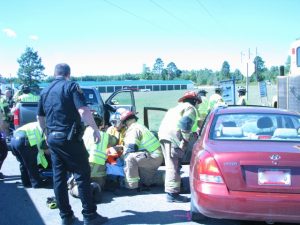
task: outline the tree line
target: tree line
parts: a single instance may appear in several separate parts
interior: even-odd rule
[[[134,80],[174,80],[178,79],[183,80],[191,80],[197,85],[216,85],[223,80],[235,79],[239,83],[244,83],[246,78],[245,74],[242,74],[240,70],[236,69],[233,73],[230,69],[230,65],[228,61],[224,61],[219,71],[214,71],[210,69],[190,70],[180,70],[173,61],[166,66],[161,58],[157,58],[154,63],[152,69],[148,67],[145,67],[143,72],[139,74],[132,74],[128,73],[120,75],[115,75],[107,76],[101,75],[97,76],[93,75],[77,76],[72,76],[72,79],[76,81],[111,81]],[[48,76],[43,73],[45,68],[42,63],[42,59],[33,48],[27,47],[22,55],[17,60],[19,67],[17,74],[17,78],[4,78],[0,76],[1,80],[5,82],[15,82],[27,85],[33,87],[38,87],[39,82],[51,82],[54,78],[52,75]],[[267,68],[264,61],[260,56],[256,56],[253,61],[254,73],[249,75],[249,82],[252,83],[259,82],[265,80],[275,83],[279,74],[279,66],[272,66],[271,68]],[[290,66],[290,57],[288,57],[285,66],[285,74],[288,73]]]

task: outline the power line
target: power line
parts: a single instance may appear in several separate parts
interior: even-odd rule
[[[188,24],[184,21],[180,19],[180,18],[176,16],[165,8],[163,7],[153,0],[149,0],[149,1],[162,10],[167,14],[172,17],[176,20],[180,22],[186,26],[189,26],[190,28],[189,24]]]
[[[161,26],[156,24],[149,20],[134,13],[124,8],[123,8],[120,6],[107,0],[102,0],[105,2],[111,5],[112,6],[113,6],[128,14],[141,20],[157,28],[159,28],[163,30],[168,30],[165,28],[161,27]]]
[[[218,24],[218,21],[216,19],[204,5],[200,0],[196,0],[196,2],[200,5],[202,9],[204,9],[205,12]]]

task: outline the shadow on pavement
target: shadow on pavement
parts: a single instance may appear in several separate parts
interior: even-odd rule
[[[186,222],[190,221],[190,219],[189,212],[182,210],[161,211],[143,212],[139,212],[131,210],[124,210],[126,211],[122,211],[122,213],[130,213],[130,215],[123,216],[115,218],[109,219],[109,221],[107,224],[113,225],[128,224],[175,224],[173,223],[183,224]]]
[[[34,205],[26,191],[23,187],[18,187],[18,185],[14,183],[4,183],[6,180],[16,179],[17,176],[8,176],[4,178],[6,179],[0,181],[0,191],[1,195],[0,206],[0,224],[3,225],[19,224],[26,225],[30,225],[37,224],[41,225],[45,224],[43,220],[36,209],[35,205]]]

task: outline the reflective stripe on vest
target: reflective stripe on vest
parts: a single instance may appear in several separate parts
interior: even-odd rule
[[[37,156],[37,164],[41,165],[45,168],[49,167],[48,166],[48,162],[45,156],[44,151],[45,150],[43,150],[38,147],[38,151],[39,149]]]
[[[89,128],[86,128],[83,138],[85,145],[89,153],[89,162],[101,165],[105,165],[105,162],[107,158],[106,150],[109,142],[109,135],[105,132],[100,131],[101,141],[97,144],[93,142],[93,130],[91,127],[87,127]]]
[[[131,177],[125,176],[126,182],[130,184],[138,183],[140,179],[140,177]]]
[[[165,187],[168,188],[174,189],[175,188],[180,188],[180,182],[178,182],[166,181],[165,183]]]
[[[24,102],[38,102],[39,100],[39,96],[34,95],[31,93],[27,94],[22,94],[22,95],[18,97],[19,101]]]
[[[41,131],[38,128],[38,122],[34,122],[26,124],[25,125],[17,129],[18,130],[26,131],[25,132],[31,147],[35,145],[40,144],[42,141],[43,140]]]
[[[137,145],[139,150],[146,150],[150,153],[154,151],[160,147],[160,143],[158,140],[151,131],[149,131],[146,127],[142,125],[137,123],[133,123],[130,127],[129,129],[136,129],[141,130],[142,134],[142,140],[136,140],[136,142],[135,142]]]
[[[39,164],[46,168],[48,167],[48,162],[46,158],[45,157],[44,152],[41,148],[40,150],[40,144],[44,139],[44,137],[42,137],[42,133],[38,127],[38,122],[32,122],[34,123],[29,123],[17,129],[18,131],[20,130],[25,131],[27,138],[31,147],[37,145],[38,150],[37,159],[37,164]]]

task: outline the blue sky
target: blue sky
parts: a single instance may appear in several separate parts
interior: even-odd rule
[[[26,46],[34,48],[42,59],[46,74],[52,75],[54,67],[57,63],[64,62],[71,66],[73,75],[109,75],[129,73],[141,73],[144,64],[152,68],[156,58],[161,58],[166,66],[169,62],[174,62],[180,70],[205,69],[219,70],[225,60],[229,62],[232,71],[239,68],[244,74],[246,70],[246,63],[248,56],[248,49],[250,49],[250,70],[256,53],[264,59],[266,67],[283,65],[286,61],[291,42],[300,37],[299,23],[300,19],[300,0],[253,0],[249,1],[235,0],[84,0],[53,0],[49,1],[33,0],[19,1],[21,0],[0,1],[0,73],[4,76],[15,76],[19,67],[17,60],[25,50]],[[241,61],[241,51],[243,56]]]

